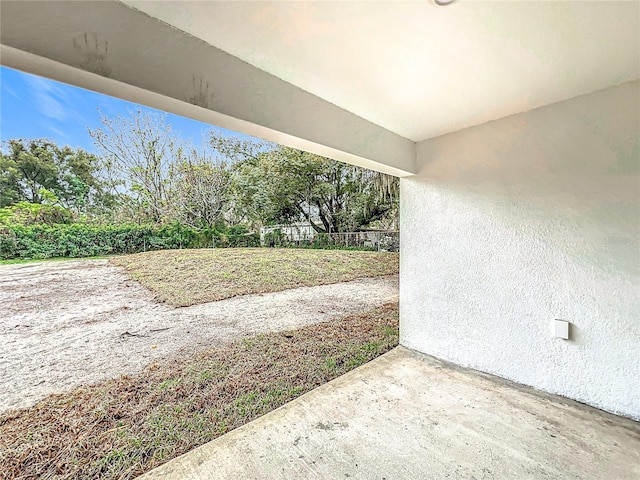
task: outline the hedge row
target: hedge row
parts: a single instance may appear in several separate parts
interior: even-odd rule
[[[53,225],[0,225],[0,259],[36,259],[60,257],[80,257],[115,254],[127,254],[151,250],[185,248],[225,247],[244,246],[259,246],[259,239],[258,235],[229,235],[214,230],[198,231],[178,224],[166,226],[142,225],[120,225],[57,224]]]

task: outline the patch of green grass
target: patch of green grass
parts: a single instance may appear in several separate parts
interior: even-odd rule
[[[369,342],[363,345],[362,348],[365,352],[377,352],[382,346],[381,342],[375,341],[371,342]]]
[[[0,259],[0,265],[21,264],[36,263],[51,262],[74,261],[89,260],[93,260],[106,259],[111,257],[105,256],[92,256],[88,257],[78,258],[60,257],[40,259]]]
[[[388,336],[394,336],[398,337],[399,335],[399,331],[397,327],[386,325],[382,325],[381,327],[383,335]]]
[[[346,361],[346,370],[350,370],[359,366],[365,363],[368,359],[367,354],[363,352],[354,352]]]
[[[244,339],[187,357],[178,357],[154,364],[140,373],[77,389],[65,394],[48,396],[31,408],[0,414],[0,458],[6,478],[130,479],[262,415],[393,348],[398,342],[398,304],[389,304],[374,310],[287,332],[266,334]]]
[[[325,359],[325,363],[324,364],[325,368],[328,372],[332,372],[336,371],[338,365],[337,364],[337,360],[334,358],[330,357]]]
[[[363,278],[398,274],[399,258],[397,253],[379,252],[298,249],[232,248],[226,249],[164,250],[110,258],[113,264],[124,267],[130,276],[155,293],[157,298],[175,306],[185,306],[220,300],[239,295],[275,292],[297,287],[331,284]]]
[[[178,378],[170,378],[161,382],[158,386],[161,390],[164,390],[174,388],[180,384],[182,379]]]

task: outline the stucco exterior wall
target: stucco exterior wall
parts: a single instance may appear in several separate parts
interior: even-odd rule
[[[632,82],[419,143],[416,176],[401,179],[401,344],[410,348],[553,393],[559,394],[620,414],[640,420],[640,82]],[[572,322],[570,340],[555,339],[550,326],[554,318]]]

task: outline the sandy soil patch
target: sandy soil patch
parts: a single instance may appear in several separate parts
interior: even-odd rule
[[[174,354],[189,353],[243,336],[272,331],[288,330],[371,309],[397,298],[398,276],[361,279],[344,283],[313,287],[305,287],[274,293],[244,296],[182,308],[174,308],[156,301],[150,292],[126,276],[120,268],[110,265],[106,259],[9,265],[0,265],[0,368],[3,387],[0,391],[0,411],[29,406],[49,394],[63,392],[75,387],[139,371],[154,360]]]

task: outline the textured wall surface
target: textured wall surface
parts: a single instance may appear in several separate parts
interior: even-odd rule
[[[401,342],[404,346],[553,393],[561,394],[615,413],[640,419],[640,82],[632,82],[426,141],[418,144],[418,176],[401,179]],[[554,318],[571,321],[571,339],[563,340],[552,336],[551,323]]]

